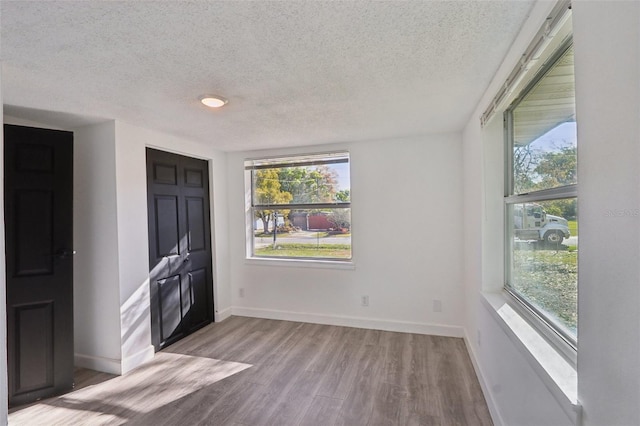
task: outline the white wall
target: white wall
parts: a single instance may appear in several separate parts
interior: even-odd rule
[[[119,273],[119,288],[121,327],[123,372],[129,371],[153,354],[153,349],[149,346],[151,342],[149,309],[147,200],[146,195],[146,147],[153,147],[211,161],[214,179],[212,186],[212,240],[214,247],[214,312],[228,309],[228,292],[225,288],[229,283],[225,280],[229,274],[223,255],[227,250],[224,231],[220,237],[217,231],[225,229],[226,205],[222,197],[226,194],[221,188],[225,187],[224,164],[226,156],[204,145],[117,121],[116,126],[116,169]],[[219,164],[222,170],[217,171]],[[220,261],[217,256],[223,257]]]
[[[467,324],[466,328],[468,348],[472,354],[494,421],[498,425],[536,426],[541,425],[571,425],[572,421],[552,395],[536,372],[481,300],[480,291],[494,291],[502,288],[503,278],[502,186],[503,148],[503,132],[501,116],[497,116],[482,131],[477,118],[468,125],[464,134],[465,212],[474,211],[482,212],[477,216],[465,215],[465,283]]]
[[[640,270],[639,217],[634,214],[640,207],[639,103],[640,87],[640,2],[599,2],[577,1],[573,3],[573,16],[579,151],[579,202],[580,242],[578,388],[578,400],[582,407],[582,423],[586,425],[640,425],[640,330]],[[482,303],[481,291],[491,291],[502,286],[501,244],[502,136],[500,115],[481,131],[478,116],[498,89],[494,83],[465,129],[463,140],[464,157],[465,213],[483,202],[481,221],[471,215],[465,215],[465,282],[468,343],[496,424],[513,425],[555,425],[570,424],[576,420],[567,409],[567,405],[524,354],[521,347],[505,332],[495,314]],[[494,81],[500,86],[506,77],[505,70],[513,68],[537,28],[542,26],[548,5],[540,1]],[[607,210],[631,210],[631,216],[607,217]]]
[[[578,353],[579,397],[584,409],[584,425],[640,425],[640,261],[640,119],[640,3],[634,1],[609,4],[598,2],[576,2],[574,6],[574,21],[576,88],[579,147],[578,167],[580,188],[579,209],[580,230],[579,273],[579,348]]]
[[[74,336],[76,365],[83,366],[116,373],[120,372],[121,353],[120,332],[120,304],[118,292],[119,272],[118,234],[115,167],[116,163],[115,134],[115,122],[110,122],[74,130],[74,249],[77,253],[74,257]]]
[[[4,226],[0,226],[0,231],[0,395],[8,395],[7,362],[7,334],[6,330],[7,326],[6,319],[6,280],[5,257],[5,239]],[[2,178],[0,188],[0,224],[4,224],[4,157],[4,143],[3,134],[4,120],[2,120],[2,129],[0,129],[0,175]],[[8,423],[7,413],[8,407],[8,398],[4,397],[0,399],[0,424],[4,425]],[[2,117],[2,94],[0,89],[0,117]]]
[[[145,144],[154,139],[154,135],[149,135],[143,130],[118,121],[116,125],[115,146],[115,171],[117,207],[117,229],[119,268],[119,316],[121,323],[122,368],[125,373],[153,355],[154,350],[151,346],[148,241],[146,174],[146,157]]]
[[[151,344],[148,289],[148,251],[146,189],[146,163],[145,150],[147,146],[208,160],[210,168],[214,290],[214,309],[217,321],[229,315],[231,310],[228,246],[226,187],[226,155],[203,145],[161,133],[140,128],[123,122],[111,121],[72,130],[74,134],[74,248],[77,252],[74,261],[74,332],[76,365],[119,374],[125,373],[154,355]],[[0,231],[0,335],[0,342],[6,342],[6,321],[4,243],[4,227]],[[7,395],[6,343],[0,344],[0,389]],[[10,123],[49,128],[55,127],[24,119],[8,117]],[[7,424],[7,399],[0,397],[0,424]],[[5,215],[0,196],[0,221]],[[0,176],[3,168],[2,152],[0,148]]]
[[[146,147],[148,146],[209,160],[213,178],[212,195],[212,240],[214,247],[214,310],[229,310],[229,271],[226,260],[227,247],[225,187],[226,179],[225,156],[203,145],[118,121],[111,122],[75,129],[74,245],[76,250],[74,283],[76,364],[94,369],[116,373],[126,373],[153,356],[150,333],[148,239],[146,183]]]
[[[370,141],[292,150],[232,153],[228,155],[228,194],[230,214],[229,221],[230,253],[233,310],[235,314],[387,329],[461,336],[463,319],[461,223],[462,219],[461,140],[459,135],[435,135],[426,137],[381,141]],[[245,259],[245,196],[243,159],[308,152],[325,152],[331,149],[348,149],[351,160],[352,219],[352,241],[355,269],[329,269],[257,265]],[[361,295],[369,295],[370,307],[359,306]],[[442,312],[433,312],[433,300],[442,300]],[[244,289],[245,298],[238,297],[240,288]]]

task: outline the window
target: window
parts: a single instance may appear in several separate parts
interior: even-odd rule
[[[344,152],[252,160],[245,161],[245,174],[250,191],[250,210],[247,216],[250,222],[251,242],[250,256],[262,258],[282,258],[348,261],[352,258],[351,241],[351,219],[349,154]]]
[[[577,259],[578,254],[577,169],[577,138],[576,129],[573,48],[569,39],[548,61],[539,73],[505,112],[505,121],[507,141],[507,161],[505,185],[506,243],[506,290],[555,335],[575,349],[577,340],[577,298],[578,282]]]

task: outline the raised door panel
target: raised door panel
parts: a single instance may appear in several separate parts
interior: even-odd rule
[[[16,233],[21,237],[13,239],[14,269],[16,276],[53,274],[53,255],[54,249],[52,216],[53,202],[53,191],[44,191],[24,190],[15,192],[14,209],[15,213],[14,220]]]
[[[202,198],[192,197],[186,197],[187,226],[188,250],[192,252],[206,249],[205,221],[204,212],[204,201]]]
[[[156,240],[156,259],[160,258],[180,254],[180,243],[178,209],[178,197],[172,196],[161,195],[155,197],[155,208]]]
[[[53,365],[54,355],[53,326],[54,322],[53,311],[53,302],[45,302],[13,307],[13,311],[17,331],[14,335],[15,358],[17,365],[16,373],[14,378],[15,392],[17,394],[53,387],[54,383],[54,376]]]
[[[208,302],[209,300],[207,284],[207,272],[206,268],[201,268],[203,269],[193,270],[188,274],[190,286],[192,304],[190,314],[191,324],[191,328],[196,329],[209,322],[210,322],[210,316]]]
[[[173,164],[154,163],[153,168],[154,183],[158,184],[173,185],[177,185],[177,165]]]
[[[180,275],[178,275],[157,281],[158,304],[160,324],[160,338],[162,342],[166,342],[177,337],[179,337],[183,334],[181,328],[183,317],[182,302],[183,294],[181,279]]]
[[[185,168],[185,186],[190,187],[199,188],[203,188],[205,182],[204,179],[204,173],[202,169]]]

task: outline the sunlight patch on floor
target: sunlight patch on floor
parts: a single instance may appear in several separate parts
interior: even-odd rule
[[[133,418],[150,412],[251,367],[247,364],[172,353],[157,353],[154,359],[125,375],[60,396],[42,401],[9,414],[9,424],[13,425],[30,424],[121,424]]]

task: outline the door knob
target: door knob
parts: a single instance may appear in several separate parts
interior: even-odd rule
[[[61,259],[63,259],[67,258],[76,254],[76,251],[71,249],[60,249],[53,255]]]

